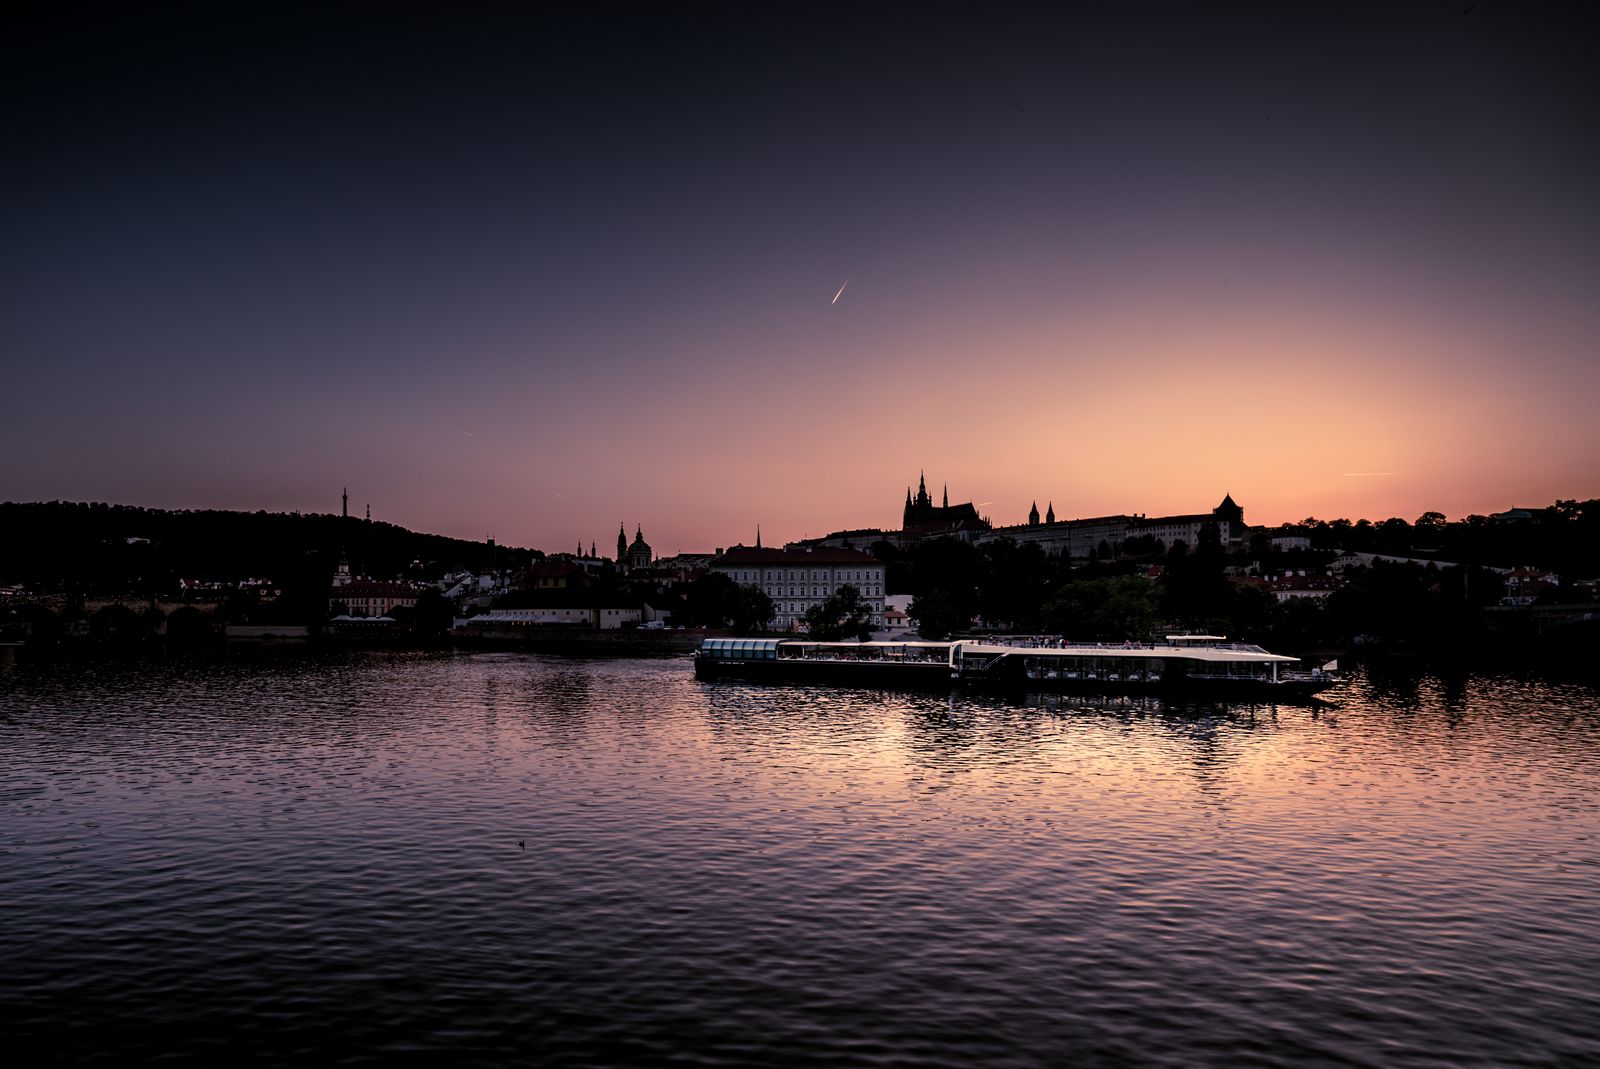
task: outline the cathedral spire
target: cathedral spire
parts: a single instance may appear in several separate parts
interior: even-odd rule
[[[1046,523],[1052,524],[1056,522],[1055,515],[1053,509],[1053,501],[1048,504],[1045,520]]]
[[[627,546],[627,542],[625,534],[625,526],[619,522],[619,532],[617,538],[617,562],[620,567],[625,561]]]
[[[946,482],[943,488],[942,507],[947,508],[949,507],[948,498],[948,486]]]
[[[757,527],[755,548],[761,548],[761,542],[760,527],[758,523]]]
[[[1033,526],[1039,525],[1040,521],[1040,516],[1035,499],[1032,504],[1028,516],[1028,525]]]

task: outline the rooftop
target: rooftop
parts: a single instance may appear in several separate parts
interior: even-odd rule
[[[754,565],[817,564],[867,565],[880,563],[874,556],[864,552],[850,549],[818,547],[762,548],[737,546],[727,550],[722,556],[715,559],[714,564]]]

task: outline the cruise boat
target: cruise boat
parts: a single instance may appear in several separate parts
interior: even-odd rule
[[[695,656],[695,674],[700,680],[735,679],[840,686],[908,688],[946,690],[967,684],[1012,692],[1063,692],[1206,696],[1226,699],[1290,701],[1309,698],[1334,683],[1333,665],[1302,670],[1298,658],[1268,652],[1260,646],[1229,642],[1221,635],[1171,635],[1162,643],[1076,643],[1044,635],[944,642],[896,641],[852,643],[763,638],[706,638]]]

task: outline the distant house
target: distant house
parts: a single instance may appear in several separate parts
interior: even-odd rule
[[[1311,541],[1309,537],[1300,535],[1277,535],[1270,538],[1270,544],[1273,549],[1279,551],[1309,551],[1311,547]]]
[[[1504,575],[1505,593],[1501,600],[1501,605],[1518,606],[1535,604],[1541,595],[1559,589],[1560,580],[1558,575],[1531,567],[1524,566],[1513,569]]]
[[[1330,596],[1336,588],[1338,582],[1329,576],[1308,576],[1303,573],[1297,573],[1268,579],[1265,583],[1265,587],[1280,603],[1295,600],[1307,599],[1322,600]]]
[[[1541,508],[1513,507],[1502,512],[1493,514],[1489,517],[1492,521],[1500,523],[1519,523],[1533,521],[1545,510]]]
[[[535,563],[523,574],[517,586],[526,591],[541,591],[570,589],[586,585],[587,573],[574,559],[559,557]]]
[[[419,591],[412,585],[400,582],[365,579],[354,579],[330,589],[329,612],[336,612],[342,604],[344,614],[353,617],[374,617],[387,616],[396,608],[415,606]]]

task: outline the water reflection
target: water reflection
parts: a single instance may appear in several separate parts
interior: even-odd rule
[[[210,1060],[227,1046],[282,1064],[423,1054],[462,1062],[904,1064],[1585,1064],[1600,1059],[1600,1005],[1590,981],[1600,940],[1600,715],[1593,691],[1518,680],[1397,674],[1345,680],[1324,706],[1165,705],[1152,699],[926,695],[695,683],[685,662],[381,654],[75,667],[25,666],[1,675],[0,952],[8,963],[0,1023],[16,1044],[49,1045],[61,1058]]]

